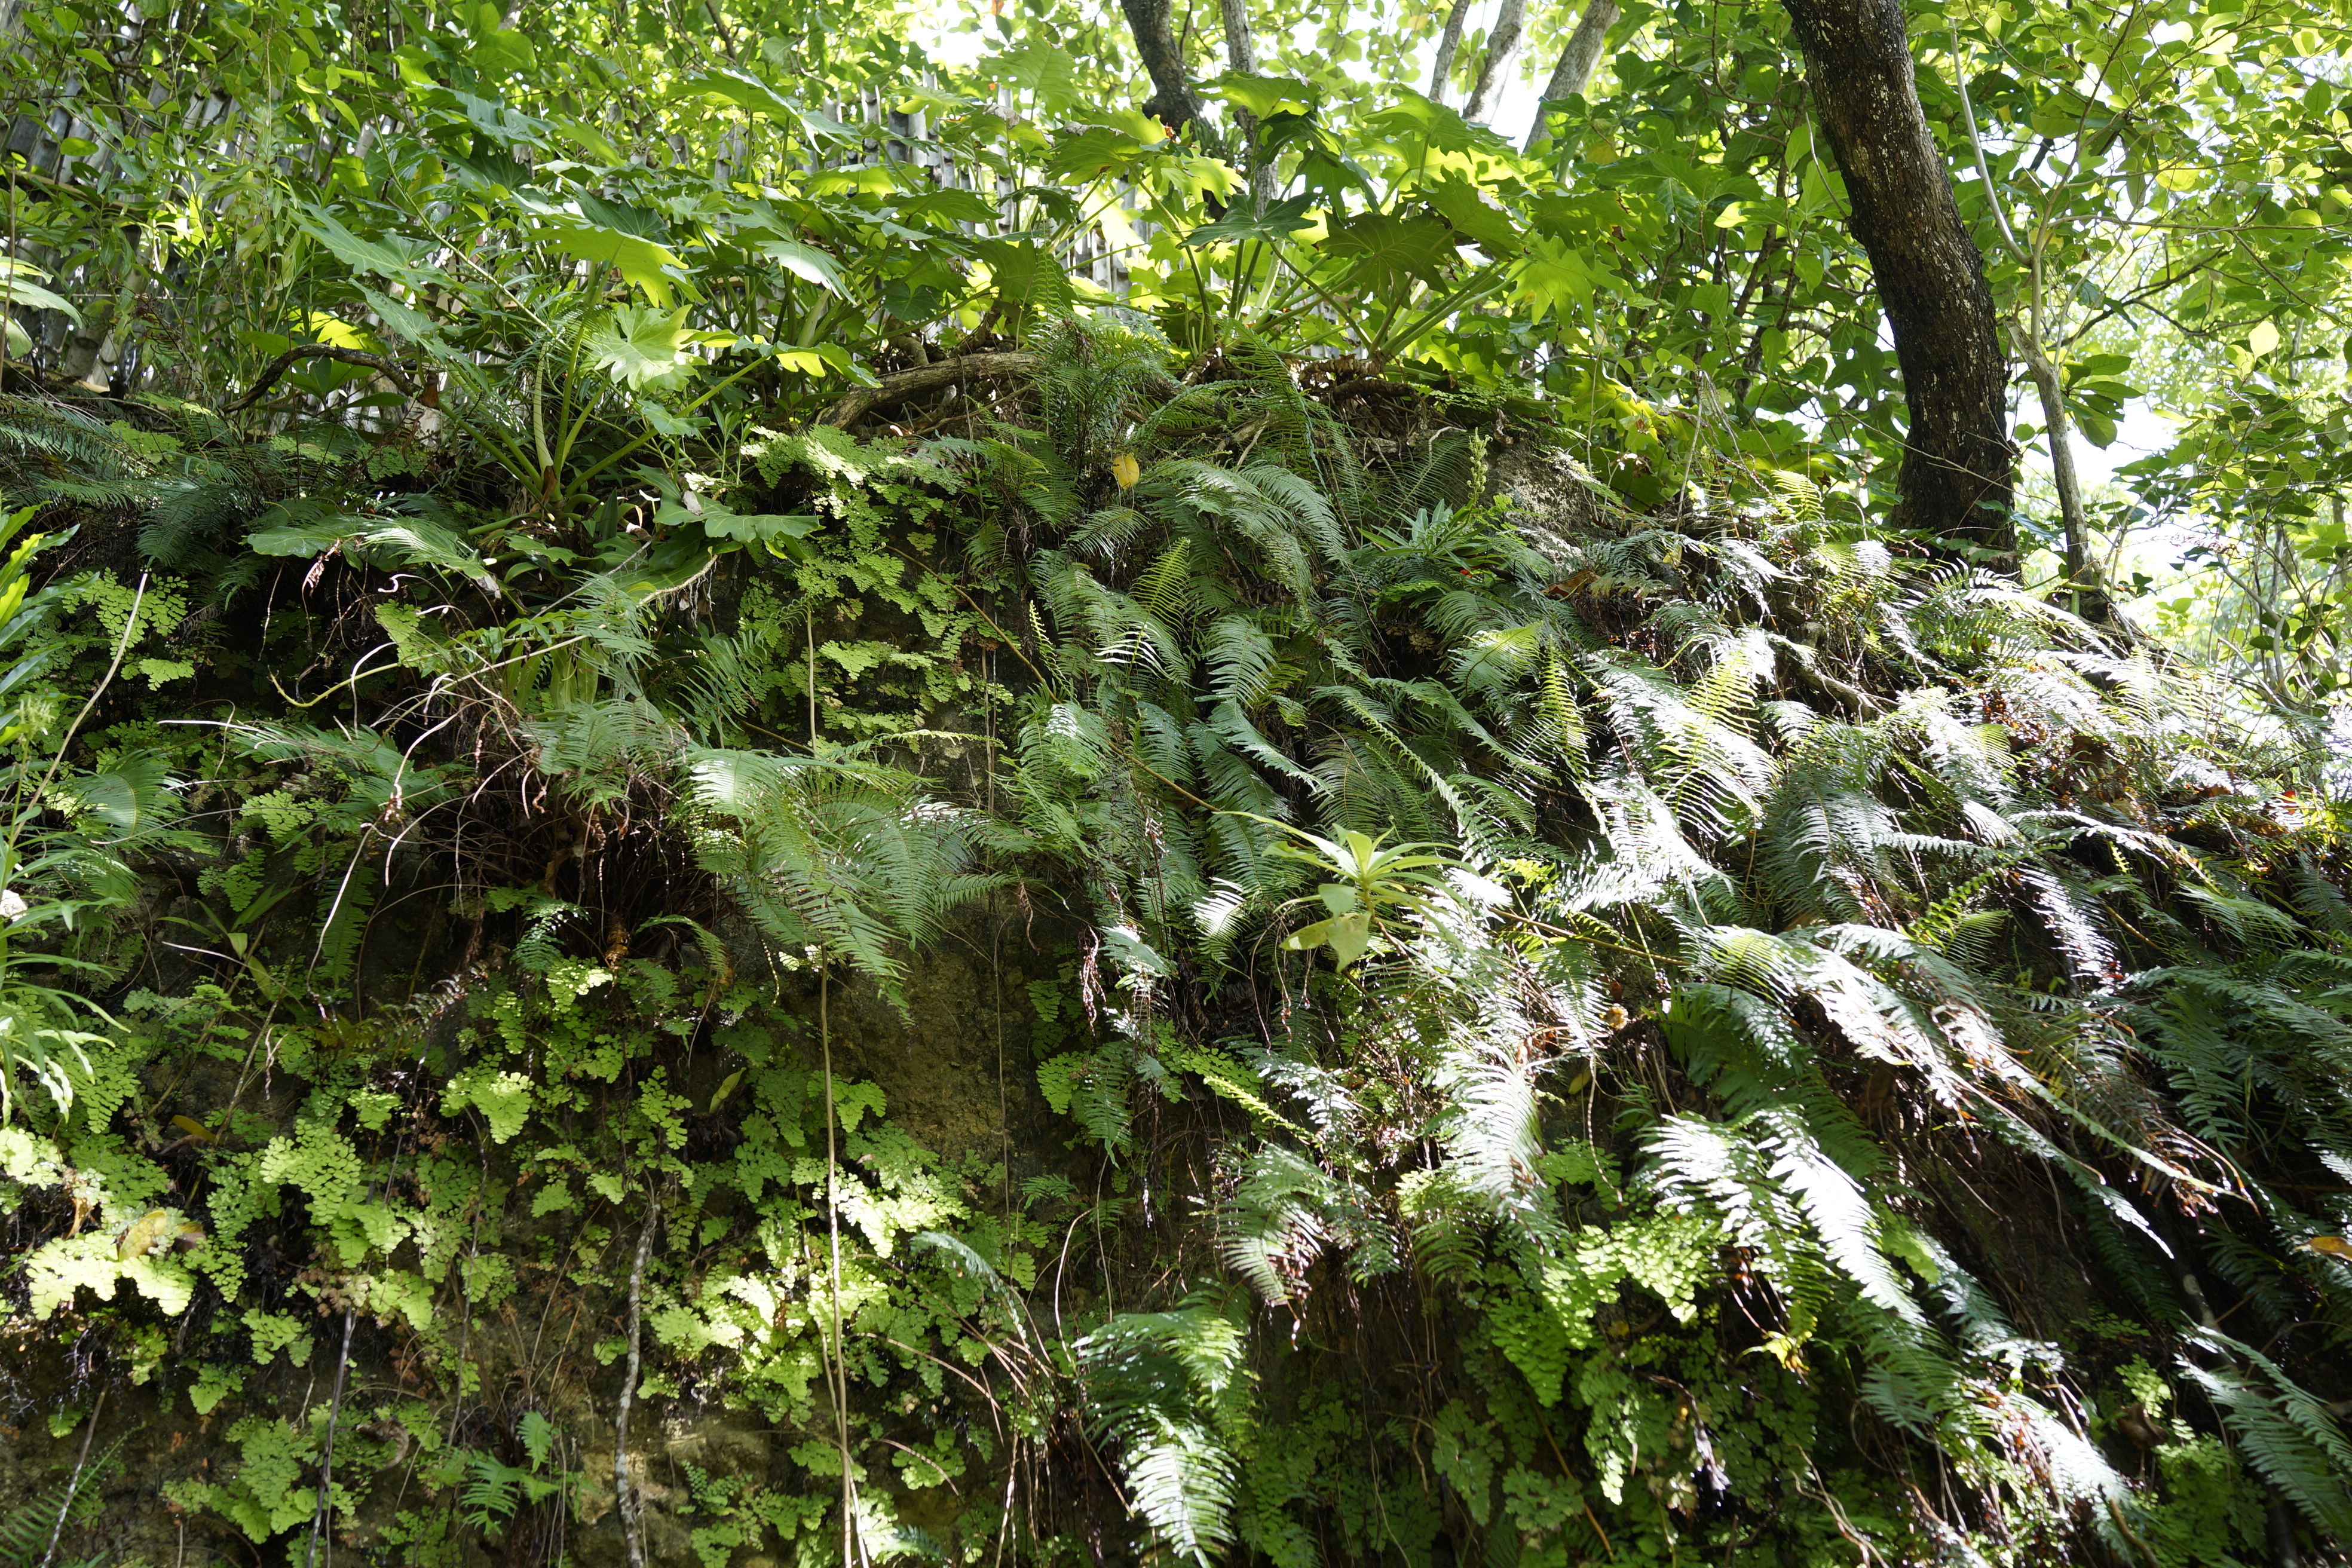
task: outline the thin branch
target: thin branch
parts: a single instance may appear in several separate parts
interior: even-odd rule
[[[273,360],[242,397],[223,406],[223,414],[236,414],[252,405],[298,363],[310,359],[322,359],[374,369],[390,380],[406,395],[417,391],[417,381],[409,370],[385,356],[328,344],[307,344],[289,349]]]
[[[1040,366],[1037,354],[1015,352],[967,355],[884,375],[876,386],[853,388],[813,422],[817,425],[846,427],[868,413],[962,381],[1031,374]]]
[[[615,1501],[623,1528],[628,1568],[646,1568],[640,1522],[627,1472],[627,1449],[630,1413],[640,1374],[642,1285],[654,1233],[659,1215],[659,1205],[649,1190],[647,1213],[635,1251],[628,1283],[627,1350],[624,1382],[618,1400],[614,1458]]]

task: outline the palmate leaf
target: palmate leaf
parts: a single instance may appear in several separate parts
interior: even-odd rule
[[[730,334],[700,332],[686,326],[686,310],[668,310],[625,306],[616,309],[587,334],[584,344],[594,363],[618,384],[635,390],[701,365],[700,349],[709,344],[732,342]]]
[[[1349,279],[1389,298],[1400,296],[1416,281],[1436,283],[1454,257],[1456,237],[1454,229],[1439,218],[1425,216],[1402,216],[1370,211],[1334,229],[1322,244],[1326,254],[1349,262]]]
[[[1540,234],[1527,247],[1526,256],[1511,277],[1517,299],[1536,308],[1538,315],[1549,310],[1564,317],[1590,302],[1596,288],[1610,281],[1605,272],[1596,268],[1566,242]]]
[[[1430,208],[1467,238],[1476,243],[1486,255],[1499,258],[1516,254],[1524,243],[1520,231],[1503,212],[1487,203],[1470,182],[1455,173],[1441,182],[1423,187],[1421,194]]]
[[[1205,85],[1227,101],[1264,120],[1285,111],[1311,115],[1321,95],[1312,87],[1299,79],[1230,71]]]
[[[655,305],[667,309],[673,297],[674,281],[670,269],[685,273],[684,261],[665,244],[648,237],[558,213],[541,217],[534,236],[551,247],[594,264],[612,266],[625,280],[639,287]]]
[[[298,497],[278,504],[257,519],[246,545],[258,555],[311,559],[350,544],[381,549],[402,564],[428,566],[480,582],[489,582],[489,569],[467,540],[448,526],[424,516],[403,518],[357,515],[339,510],[322,497]]]
[[[428,259],[434,248],[429,242],[394,233],[372,240],[354,234],[330,213],[303,209],[296,214],[296,222],[336,257],[352,268],[412,285],[441,279],[444,273]]]
[[[1303,195],[1269,204],[1261,213],[1245,203],[1236,203],[1216,220],[1196,227],[1183,237],[1185,246],[1234,244],[1252,239],[1272,243],[1314,225],[1308,214],[1314,198]]]

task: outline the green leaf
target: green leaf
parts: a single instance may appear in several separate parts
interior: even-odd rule
[[[705,533],[714,539],[772,543],[779,539],[803,540],[816,531],[822,520],[811,515],[740,514],[706,500],[700,520]]]
[[[657,213],[628,204],[608,201],[588,193],[582,193],[573,199],[581,216],[597,226],[658,244],[665,244],[669,237],[667,224]]]
[[[93,816],[126,833],[137,830],[170,810],[174,801],[165,786],[165,767],[161,758],[144,754],[122,760],[112,771],[82,776],[72,781],[72,792]]]
[[[1139,139],[1123,131],[1095,125],[1079,132],[1056,137],[1045,169],[1047,178],[1059,183],[1082,185],[1098,179],[1128,176],[1152,151]]]
[[[485,91],[488,83],[511,76],[528,76],[537,69],[537,58],[530,38],[520,31],[499,28],[486,35],[477,41],[470,52],[470,58],[478,74],[485,79]]]
[[[1580,253],[1559,239],[1538,235],[1530,245],[1514,277],[1516,297],[1537,307],[1539,315],[1548,310],[1563,314],[1591,300],[1597,279]]]
[[[846,290],[835,258],[823,250],[788,238],[760,241],[756,247],[758,253],[777,263],[794,275],[817,285],[837,297],[845,297]]]
[[[315,559],[349,542],[387,549],[403,563],[431,566],[478,580],[487,578],[488,568],[467,541],[450,529],[424,518],[370,518],[341,512],[317,497],[283,501],[257,520],[259,525],[247,539],[247,547],[259,555]]]
[[[1034,94],[1038,108],[1051,114],[1076,103],[1078,94],[1075,72],[1076,62],[1068,51],[1033,37],[981,62],[981,69],[988,76],[1010,82]]]
[[[1456,174],[1423,189],[1422,194],[1430,206],[1457,231],[1492,257],[1500,258],[1517,254],[1524,243],[1520,231],[1503,212],[1487,204],[1471,182]]]
[[[1272,203],[1261,213],[1254,212],[1248,203],[1236,203],[1215,221],[1197,227],[1185,236],[1182,243],[1188,246],[1238,242],[1254,238],[1272,242],[1313,225],[1307,215],[1313,198],[1306,195]]]
[[[441,341],[437,326],[432,320],[403,302],[393,299],[375,289],[361,286],[361,293],[370,309],[392,333],[409,342],[421,344],[437,344]]]
[[[416,282],[442,278],[442,273],[424,259],[433,248],[426,242],[392,234],[381,239],[366,239],[353,234],[331,214],[306,210],[296,215],[296,221],[303,229],[350,267],[405,282]]]
[[[1366,117],[1365,129],[1374,135],[1391,138],[1411,149],[1459,153],[1477,153],[1508,156],[1515,149],[1486,127],[1471,125],[1456,111],[1415,92],[1407,91],[1391,108]]]
[[[1051,251],[1033,241],[982,240],[976,246],[991,270],[992,283],[1000,297],[1009,301],[1031,305],[1048,311],[1068,308],[1073,296],[1068,276]]]
[[[478,1067],[458,1074],[445,1089],[442,1100],[442,1114],[454,1115],[469,1106],[480,1110],[488,1125],[493,1142],[502,1144],[511,1140],[526,1123],[532,1107],[531,1080],[522,1073]]]
[[[19,260],[0,257],[0,300],[9,303],[60,311],[78,323],[81,321],[80,313],[66,300],[39,284],[47,275]],[[28,339],[25,352],[29,352],[30,344]]]
[[[749,112],[797,124],[813,143],[862,144],[864,130],[846,126],[821,112],[809,110],[745,71],[731,66],[719,66],[681,83],[671,94],[672,100],[698,95],[718,97]]]
[[[686,310],[670,310],[622,307],[612,311],[604,322],[588,335],[585,343],[593,363],[616,383],[636,390],[691,365],[699,368],[700,357],[695,351],[702,336],[685,326]]]
[[[1445,223],[1427,215],[1401,218],[1390,214],[1373,212],[1360,215],[1331,233],[1322,246],[1328,254],[1352,261],[1349,278],[1388,296],[1399,295],[1415,280],[1434,283],[1442,276],[1444,264],[1453,258],[1456,241],[1453,229]]]
[[[798,120],[801,109],[767,84],[733,66],[719,66],[679,84],[669,95],[672,100],[698,96],[718,97],[750,112],[786,120]]]
[[[673,281],[664,269],[670,267],[685,271],[683,261],[665,246],[639,236],[558,216],[541,220],[535,237],[552,247],[591,262],[614,267],[625,279],[641,288],[655,304],[667,308],[671,300]]]
[[[901,223],[958,223],[995,224],[1000,215],[995,204],[971,191],[943,189],[920,194],[898,202],[896,211]]]
[[[1307,83],[1293,79],[1229,72],[1206,85],[1224,100],[1263,120],[1286,109],[1303,114],[1313,114],[1319,95]]]
[[[1328,944],[1338,962],[1338,966],[1343,971],[1362,956],[1369,947],[1371,932],[1371,917],[1369,911],[1359,910],[1319,921],[1294,932],[1280,944],[1288,951],[1309,951]]]

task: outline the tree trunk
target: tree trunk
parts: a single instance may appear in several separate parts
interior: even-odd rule
[[[2005,428],[2007,365],[1979,255],[1958,207],[1943,157],[1930,134],[1918,101],[1901,0],[1783,0],[1805,54],[1817,118],[1844,178],[1852,210],[1850,227],[1869,256],[1883,308],[1891,326],[1906,394],[1908,422],[1894,525],[1971,551],[1987,565],[2014,573],[2017,544],[2010,518],[2014,454]]]
[[[1606,33],[1622,14],[1617,0],[1590,0],[1578,25],[1566,44],[1539,100],[1534,124],[1530,128],[1525,149],[1530,153],[1545,136],[1549,105],[1584,93],[1601,59]]]
[[[1171,26],[1171,0],[1120,0],[1120,5],[1154,88],[1154,94],[1141,108],[1178,132],[1203,117],[1203,104],[1187,79],[1181,52]]]
[[[1234,125],[1239,145],[1235,150],[1248,161],[1254,213],[1262,213],[1274,198],[1272,162],[1262,155],[1258,142],[1258,119],[1247,110],[1235,109]],[[1247,0],[1221,0],[1229,69],[1237,74],[1253,75],[1258,73]]]
[[[1473,0],[1454,0],[1443,28],[1434,58],[1429,96],[1433,101],[1443,104],[1447,97],[1448,84]]]
[[[1502,0],[1481,68],[1465,109],[1465,119],[1480,122],[1497,106],[1520,43],[1524,20],[1524,0]]]
[[[2064,535],[2064,564],[2076,614],[2098,622],[2112,617],[2096,563],[2089,558],[2087,521],[2072,450],[2072,422],[2065,409],[2060,374],[2031,329],[2019,329],[2019,346],[2040,398]]]

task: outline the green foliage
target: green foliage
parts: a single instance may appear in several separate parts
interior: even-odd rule
[[[336,1432],[339,1519],[390,1486],[446,1500],[372,1530],[424,1558],[610,1508],[593,1443],[625,1342],[614,1260],[661,1205],[641,1293],[641,1399],[705,1391],[768,1425],[791,1459],[760,1483],[705,1468],[675,1510],[703,1558],[857,1533],[880,1550],[1063,1549],[1075,1527],[1049,1497],[965,1507],[941,1546],[914,1500],[1041,1465],[1056,1489],[1118,1483],[1093,1528],[1186,1560],[1476,1552],[1673,1557],[1764,1538],[1795,1560],[1855,1536],[1894,1558],[1939,1539],[2242,1555],[2268,1488],[2322,1541],[2342,1533],[2344,1457],[2324,1364],[2195,1328],[2179,1264],[2246,1296],[2245,1321],[2335,1342],[2343,1201],[2289,1174],[2352,1158],[2338,1103],[2344,905],[2332,816],[2286,815],[2284,783],[2207,794],[2208,758],[2257,756],[2197,685],[1997,579],[1902,562],[1789,472],[1711,458],[1708,525],[1445,497],[1428,463],[1365,463],[1348,427],[1265,353],[1186,385],[1164,341],[1122,319],[1073,314],[1037,335],[1034,414],[913,445],[813,430],[762,437],[723,517],[813,520],[772,536],[674,523],[735,604],[731,620],[612,556],[457,552],[478,525],[361,534],[286,558],[366,581],[377,671],[299,701],[266,627],[194,649],[194,689],[222,704],[257,660],[278,705],[175,733],[110,709],[31,821],[73,861],[152,833],[203,866],[166,930],[201,962],[98,1023],[49,1121],[7,1129],[7,1180],[80,1211],[25,1259],[32,1321],[97,1315],[129,1350],[209,1291],[225,1303],[156,1373],[224,1424],[242,1458],[174,1495],[264,1542],[307,1525],[328,1435],[272,1405],[267,1377],[341,1350],[312,1321],[348,1310],[399,1347],[415,1394],[364,1394]],[[989,1005],[939,1006],[925,976],[995,919],[1033,936],[1045,967],[1010,990],[1042,1104],[1069,1143],[942,1160],[903,1124],[926,1097],[833,1069],[861,1007],[959,1038]],[[2021,1207],[2106,1271],[2078,1322],[2032,1315],[2048,1268],[1990,1241]],[[100,868],[41,960],[81,943],[97,975],[143,952],[130,879]],[[555,1401],[513,1407],[478,1362],[487,1322],[584,1318],[530,1375]],[[82,580],[98,631],[57,651],[74,668],[146,645],[144,590]],[[2107,1399],[2118,1382],[2166,1433],[2153,1469],[2125,1463]],[[1887,1454],[1943,1467],[1961,1515],[1881,1483]],[[2134,1174],[2253,1209],[2150,1213]],[[169,776],[203,781],[206,830],[173,818]],[[184,1214],[165,1196],[170,1157],[205,1173]],[[319,517],[368,517],[370,498],[327,492]]]
[[[2094,437],[2168,354],[2231,387],[2136,484],[2144,505],[2212,521],[2249,613],[2204,628],[2242,690],[1870,527],[1898,448],[1891,358],[1780,14],[1632,5],[1593,90],[1544,116],[1531,153],[1397,84],[1436,16],[1257,7],[1265,68],[1210,89],[1237,116],[1172,137],[1134,108],[1116,37],[1058,0],[990,16],[1003,47],[930,80],[887,9],[758,7],[332,16],[277,5],[126,18],[75,3],[28,11],[21,50],[41,113],[88,139],[11,210],[10,333],[1,577],[0,1172],[26,1241],[5,1288],[28,1354],[75,1342],[212,1420],[236,1452],[170,1495],[271,1552],[309,1526],[331,1440],[332,1529],[388,1557],[452,1564],[614,1526],[610,1433],[637,1237],[641,1429],[754,1423],[761,1458],[731,1469],[672,1446],[659,1498],[698,1560],[932,1557],[1356,1563],[2258,1561],[2274,1523],[2324,1556],[2352,1537],[2343,1385],[2352,1168],[2341,773],[2309,722],[2341,687],[2340,436],[2319,333],[2340,266],[2333,19],[2230,11],[2010,8],[1918,39],[1932,130],[1968,169],[1949,77],[1968,71],[1987,175],[1958,184],[2002,309],[2050,349]],[[107,306],[122,400],[19,395]],[[1023,353],[910,396],[877,379],[1000,345]],[[2144,310],[2175,335],[2125,355],[2097,335]],[[278,1379],[352,1377],[339,1425]],[[929,125],[841,122],[866,94]],[[1995,199],[2037,249],[1995,250]]]

